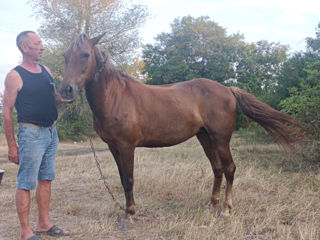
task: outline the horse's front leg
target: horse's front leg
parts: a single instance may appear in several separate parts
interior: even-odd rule
[[[126,217],[130,217],[130,216],[135,214],[135,205],[133,193],[134,177],[133,178],[134,162],[134,147],[130,145],[126,144],[116,144],[118,145],[114,146],[109,145],[111,151],[115,159],[119,172],[122,185],[123,186],[126,199]]]

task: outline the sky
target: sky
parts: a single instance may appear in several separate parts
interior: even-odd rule
[[[285,45],[289,45],[292,52],[301,51],[305,50],[305,37],[315,37],[315,30],[320,20],[320,0],[207,0],[136,0],[134,1],[145,5],[149,8],[150,17],[145,25],[141,30],[141,35],[144,44],[150,43],[154,43],[154,38],[159,34],[163,32],[170,32],[170,25],[174,19],[189,15],[195,18],[202,16],[209,16],[211,20],[215,22],[220,26],[226,29],[227,34],[238,33],[243,34],[246,42],[256,42],[260,40],[266,40],[270,42],[278,42]],[[4,79],[9,70],[18,64],[21,58],[21,54],[15,45],[15,40],[18,33],[25,30],[32,30],[36,31],[40,26],[38,21],[33,15],[31,7],[27,4],[29,0],[11,0],[0,2],[0,43],[2,55],[0,59],[0,92],[3,92],[4,86]]]

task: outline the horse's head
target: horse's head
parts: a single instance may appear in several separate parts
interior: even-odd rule
[[[89,40],[85,34],[81,34],[74,38],[69,47],[64,53],[65,63],[65,71],[63,80],[60,86],[60,93],[63,98],[75,100],[76,97],[79,92],[85,85],[88,80],[92,79],[95,73],[99,68],[98,64],[99,60],[96,52],[99,52],[95,46],[101,39],[105,35],[103,34]]]

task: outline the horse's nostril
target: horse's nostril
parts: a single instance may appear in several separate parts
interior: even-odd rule
[[[71,93],[72,93],[72,88],[69,84],[66,88],[66,92]]]

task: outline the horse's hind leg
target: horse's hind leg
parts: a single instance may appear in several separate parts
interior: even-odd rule
[[[214,175],[214,181],[211,199],[211,203],[214,205],[218,204],[220,199],[220,191],[222,180],[223,175],[223,171],[222,164],[213,144],[206,130],[202,129],[197,135],[197,137],[203,148],[208,159],[209,159]]]
[[[229,141],[224,139],[231,139],[220,136],[218,141],[215,137],[210,137],[207,131],[203,130],[197,134],[197,137],[203,147],[206,154],[211,164],[214,174],[215,178],[213,188],[211,200],[212,204],[218,204],[220,197],[220,190],[222,179],[223,172],[225,175],[227,183],[225,195],[225,200],[223,205],[223,209],[220,216],[228,216],[232,208],[232,188],[235,170],[237,169],[233,161],[229,145]]]
[[[225,176],[226,180],[226,185],[225,200],[221,214],[221,216],[229,216],[230,213],[232,208],[232,189],[234,177],[234,172],[235,174],[236,167],[233,161],[232,156],[230,151],[229,142],[221,144],[221,143],[217,144],[217,150],[219,157],[219,158],[222,163]]]

